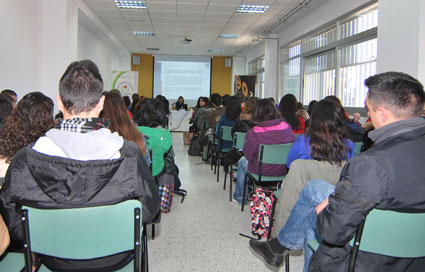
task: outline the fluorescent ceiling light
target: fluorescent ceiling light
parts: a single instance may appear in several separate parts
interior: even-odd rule
[[[263,13],[271,6],[265,5],[241,5],[237,8],[236,13]]]
[[[222,49],[209,49],[208,52],[217,53],[222,53],[225,51]]]
[[[161,49],[157,48],[145,48],[149,51],[158,51]]]
[[[145,1],[127,0],[114,0],[118,8],[125,9],[146,9],[146,3]]]
[[[155,36],[155,33],[154,32],[138,31],[133,31],[133,34],[136,36]]]
[[[221,34],[217,37],[225,39],[237,39],[241,36],[240,35],[236,34]]]

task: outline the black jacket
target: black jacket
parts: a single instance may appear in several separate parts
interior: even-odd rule
[[[144,158],[136,144],[125,140],[124,144],[120,150],[121,158],[113,160],[102,160],[82,161],[46,155],[33,150],[31,145],[20,150],[13,158],[5,178],[5,182],[0,193],[0,208],[12,238],[16,240],[23,240],[23,233],[19,213],[21,206],[25,205],[38,208],[71,208],[95,206],[114,204],[130,199],[139,199],[142,204],[142,214],[143,222],[149,222],[159,213],[160,201],[158,188],[154,181]]]
[[[425,121],[422,117],[393,123],[375,131],[376,142],[373,147],[350,160],[344,167],[341,174],[340,180],[335,189],[335,193],[329,197],[329,205],[318,215],[317,226],[319,234],[328,245],[321,244],[311,261],[311,271],[347,271],[350,249],[348,243],[354,235],[363,217],[373,208],[406,212],[425,212]],[[357,259],[356,272],[367,271],[404,271],[414,262],[420,260],[394,258],[360,251]]]

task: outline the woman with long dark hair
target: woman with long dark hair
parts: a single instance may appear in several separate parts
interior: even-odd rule
[[[337,103],[324,99],[317,103],[312,113],[310,120],[310,124],[304,135],[299,136],[295,141],[288,155],[287,161],[287,165],[290,169],[290,164],[297,159],[312,159],[320,161],[327,161],[333,164],[338,163],[338,164],[349,159],[354,156],[355,146],[353,142],[349,140],[347,131],[344,122],[344,118],[341,113],[340,108]]]
[[[268,99],[260,99],[255,104],[253,110],[253,117],[254,127],[247,132],[243,149],[244,156],[238,161],[237,180],[233,197],[235,202],[242,203],[243,195],[244,180],[247,170],[255,174],[258,174],[258,162],[259,148],[260,144],[280,144],[292,142],[294,139],[294,135],[289,124],[282,119],[272,102]],[[285,175],[287,171],[285,165],[279,165],[263,164],[263,175],[278,176]],[[244,196],[248,196],[247,191]]]
[[[126,140],[135,142],[140,149],[143,155],[146,156],[146,149],[144,140],[143,136],[137,129],[131,120],[127,112],[123,99],[119,95],[108,92],[104,92],[105,100],[103,110],[99,116],[110,120],[109,128],[112,132],[116,132]]]
[[[321,179],[333,184],[338,182],[340,173],[345,162],[354,156],[355,144],[347,138],[347,134],[342,115],[338,104],[325,99],[318,102],[315,107],[310,118],[310,124],[305,133],[296,139],[288,155],[287,164],[289,171],[282,185],[280,194],[276,204],[274,229],[272,235],[273,237],[277,236],[279,232],[284,226],[287,221],[292,209],[297,201],[302,190],[310,179]]]
[[[339,105],[339,109],[340,113],[343,118],[348,134],[348,138],[355,142],[362,142],[364,139],[366,132],[365,128],[362,127],[358,122],[359,116],[355,119],[350,118],[344,107],[342,105],[338,97],[332,95],[324,98],[324,99],[332,101],[337,104]]]
[[[53,110],[53,102],[51,99],[40,92],[33,92],[25,95],[19,102],[16,107],[9,116],[5,119],[3,127],[0,130],[0,178],[4,177],[7,169],[12,158],[20,149],[35,141],[46,133],[50,129],[54,127]]]
[[[297,100],[295,96],[291,94],[285,94],[287,95],[283,96],[279,104],[279,112],[280,114],[285,120],[287,122],[291,125],[293,133],[298,134],[304,133],[305,131],[305,120],[300,116],[296,115],[297,109]]]
[[[225,112],[221,117],[217,125],[216,131],[216,135],[219,140],[220,137],[220,131],[222,126],[228,126],[233,127],[238,120],[241,112],[241,108],[239,100],[236,96],[230,96],[227,101],[227,105],[225,108]],[[221,146],[225,148],[229,148],[232,147],[232,141],[222,141],[224,142],[219,141],[218,144],[218,149]]]

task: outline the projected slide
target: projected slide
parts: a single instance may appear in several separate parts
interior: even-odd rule
[[[154,96],[159,94],[163,95],[170,100],[174,100],[181,96],[183,96],[186,102],[197,100],[199,96],[210,96],[210,84],[211,62],[209,57],[198,57],[194,58],[190,57],[171,57],[160,56],[155,57],[154,72]]]

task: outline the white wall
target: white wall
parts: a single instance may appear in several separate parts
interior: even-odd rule
[[[407,73],[425,83],[425,2],[422,0],[409,0],[408,6],[404,1],[384,0],[379,3],[378,54],[377,68],[378,72],[395,71],[399,71]]]
[[[246,62],[245,57],[233,57],[232,64],[232,94],[233,92],[235,75],[245,75],[246,71],[245,66],[246,66]]]
[[[41,6],[35,1],[2,1],[0,11],[0,31],[1,35],[0,50],[0,90],[7,89],[14,89],[18,94],[18,99],[22,97],[25,93],[32,91],[40,90],[40,51],[41,43],[39,37],[40,33],[36,30],[41,28]]]
[[[122,50],[116,53],[116,44],[109,46],[108,42],[102,42],[85,29],[79,26],[79,11],[81,2],[77,0],[60,1],[56,0],[1,0],[0,17],[0,31],[1,35],[0,50],[0,90],[8,88],[16,91],[19,99],[28,92],[41,91],[55,100],[58,90],[59,79],[71,61],[83,59],[92,59],[98,64],[105,81],[105,90],[110,90],[110,74],[112,69],[123,70],[130,70],[130,57],[125,55]]]
[[[77,58],[78,60],[89,59],[96,63],[98,66],[104,82],[104,90],[106,91],[110,90],[112,85],[111,80],[111,70],[131,70],[130,57],[126,58],[121,58],[120,56],[116,55],[114,51],[91,33],[80,24],[78,26],[78,51]]]

